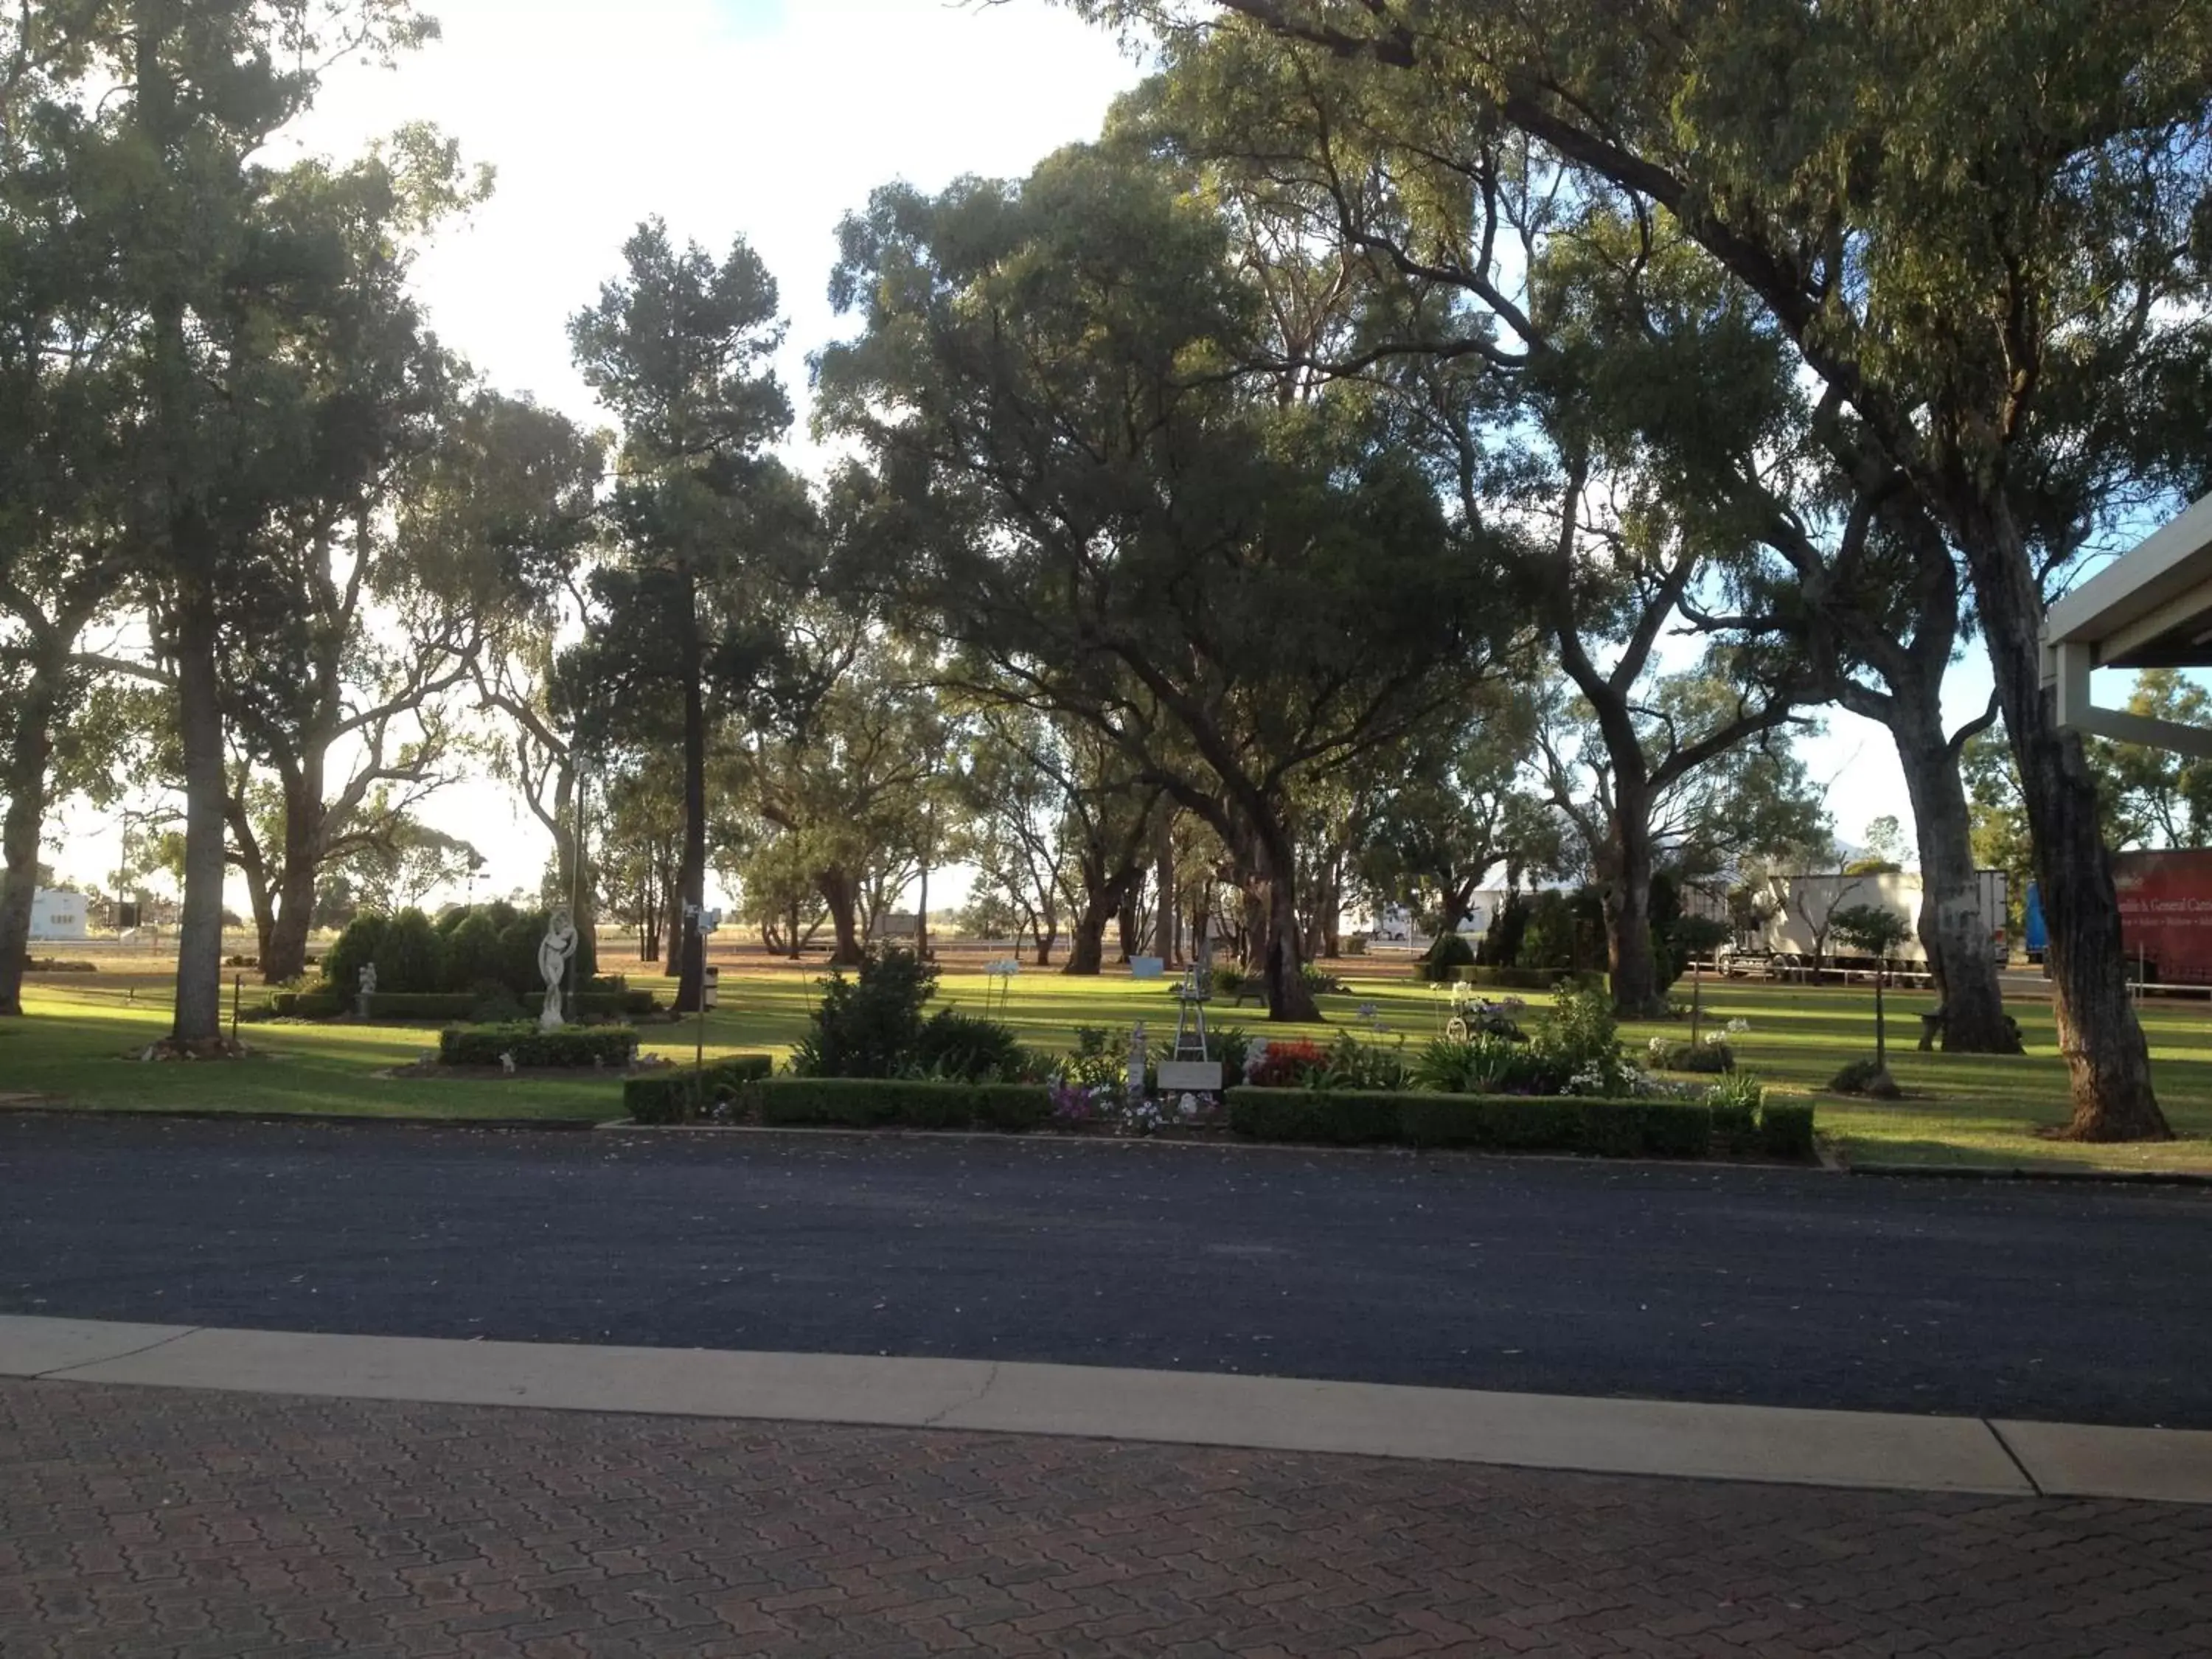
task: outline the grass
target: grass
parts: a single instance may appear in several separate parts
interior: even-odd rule
[[[2091,1146],[2051,1140],[2038,1133],[2068,1119],[2066,1079],[2047,1003],[2021,1000],[2014,1006],[2030,1052],[2016,1059],[1918,1054],[1914,1046],[1928,994],[1891,994],[1891,1067],[1909,1098],[1893,1104],[1845,1100],[1820,1093],[1842,1064],[1872,1050],[1871,990],[1707,981],[1704,1004],[1709,1022],[1747,1019],[1752,1030],[1731,1039],[1741,1065],[1781,1089],[1817,1096],[1821,1131],[1852,1160],[2212,1172],[2212,1006],[2198,1002],[2148,1006],[2144,1013],[2161,1102],[2180,1140],[2150,1146]],[[0,1092],[50,1096],[88,1110],[181,1110],[487,1119],[602,1120],[619,1114],[619,1086],[612,1078],[546,1080],[387,1079],[374,1073],[416,1059],[435,1044],[434,1027],[251,1024],[244,1035],[269,1057],[252,1063],[143,1065],[126,1056],[167,1030],[168,985],[160,963],[33,981],[27,1019],[0,1023]],[[1167,986],[1111,974],[1087,981],[1030,969],[1005,988],[955,966],[942,979],[939,1002],[1005,1018],[1028,1044],[1055,1050],[1071,1047],[1082,1024],[1121,1030],[1141,1018],[1156,1044],[1166,1044],[1176,1012]],[[781,1057],[805,1025],[814,997],[813,972],[769,964],[756,955],[725,963],[721,1006],[703,1025],[707,1056],[764,1051]],[[1430,988],[1351,962],[1348,994],[1322,999],[1328,1024],[1268,1028],[1260,1007],[1210,1006],[1212,1026],[1239,1024],[1259,1035],[1322,1036],[1362,1026],[1358,1006],[1372,1003],[1382,1040],[1418,1046],[1437,1030],[1445,1012]],[[644,1049],[688,1060],[697,1035],[690,1024],[644,1027]],[[1632,1055],[1653,1035],[1686,1036],[1686,1024],[1632,1024],[1622,1031]],[[634,974],[631,983],[666,992],[666,980]]]

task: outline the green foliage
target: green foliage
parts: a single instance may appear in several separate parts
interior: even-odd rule
[[[939,1080],[969,1082],[1024,1082],[1042,1080],[1029,1075],[1036,1063],[1010,1028],[991,1020],[945,1009],[939,1011],[920,1027],[907,1068],[915,1076]]]
[[[438,926],[444,937],[444,969],[447,989],[468,992],[488,983],[504,986],[510,993],[520,993],[523,988],[511,979],[497,925],[481,913],[463,915],[450,928],[447,925],[451,917],[441,918]]]
[[[1402,1042],[1389,1046],[1364,1042],[1348,1032],[1339,1032],[1323,1053],[1320,1066],[1306,1079],[1310,1086],[1334,1091],[1392,1091],[1405,1089],[1407,1079]]]
[[[1711,1147],[1712,1110],[1702,1103],[1498,1096],[1462,1096],[1245,1087],[1229,1091],[1230,1125],[1237,1134],[1250,1139],[1340,1145],[1393,1144],[1501,1151],[1563,1151],[1607,1156],[1703,1157]]]
[[[1882,1060],[1874,1056],[1868,1056],[1847,1063],[1830,1080],[1829,1090],[1835,1093],[1888,1099],[1899,1097],[1900,1091]]]
[[[335,994],[343,998],[353,996],[358,989],[360,970],[374,960],[390,927],[389,918],[379,914],[364,912],[356,916],[326,952],[322,962],[322,973]]]
[[[1733,1072],[1735,1061],[1732,1049],[1724,1041],[1710,1039],[1699,1042],[1675,1041],[1656,1044],[1651,1056],[1658,1069],[1690,1073],[1715,1074]]]
[[[1400,1096],[1333,1091],[1310,1088],[1248,1087],[1233,1088],[1227,1093],[1231,1127],[1240,1136],[1257,1140],[1341,1145],[1388,1144],[1403,1139],[1399,1117]]]
[[[1708,1088],[1704,1099],[1713,1113],[1714,1134],[1732,1152],[1752,1151],[1758,1144],[1760,1115],[1765,1092],[1763,1084],[1753,1073],[1735,1072]]]
[[[641,1123],[665,1124],[696,1121],[718,1106],[734,1105],[741,1102],[745,1086],[768,1079],[773,1073],[773,1061],[768,1055],[750,1054],[725,1058],[703,1069],[670,1070],[624,1079],[623,1106],[632,1121]]]
[[[1464,1041],[1446,1037],[1434,1039],[1416,1055],[1408,1070],[1407,1081],[1415,1088],[1444,1093],[1499,1093],[1546,1095],[1559,1093],[1576,1067],[1540,1048],[1490,1033],[1481,1033]]]
[[[1474,946],[1465,936],[1455,931],[1436,938],[1422,958],[1431,969],[1473,967],[1476,961],[1476,953]]]
[[[1899,912],[1881,905],[1862,904],[1838,908],[1830,916],[1830,933],[1840,942],[1860,951],[1879,961],[1887,961],[1899,945],[1912,937],[1911,925]]]
[[[483,1000],[473,993],[416,992],[386,992],[380,990],[368,1000],[368,1018],[376,1022],[441,1021],[472,1020],[475,1010]],[[515,1018],[522,1017],[519,1008]]]
[[[795,1076],[829,1078],[896,1078],[915,1065],[924,1025],[923,1006],[935,994],[938,969],[919,960],[912,951],[887,945],[870,952],[852,978],[841,971],[817,982],[821,996],[807,1031],[793,1046],[790,1067]]]
[[[825,1076],[774,1079],[751,1086],[746,1094],[764,1125],[791,1127],[836,1125],[859,1127],[894,1127],[926,1129],[984,1128],[1021,1133],[1043,1127],[1050,1112],[1050,1094],[1043,1086],[1029,1084],[973,1083]]]
[[[520,1023],[508,1025],[448,1028],[440,1035],[441,1063],[451,1066],[498,1066],[507,1054],[520,1068],[591,1068],[626,1066],[635,1058],[639,1036],[627,1026],[568,1027],[544,1032],[533,1024]]]
[[[1568,896],[1554,889],[1538,893],[1528,908],[1528,920],[1521,937],[1519,951],[1511,966],[1518,969],[1570,971],[1576,966],[1576,923]]]
[[[1346,988],[1340,977],[1311,963],[1304,963],[1300,965],[1300,977],[1304,988],[1311,995],[1342,994]]]
[[[1610,998],[1602,992],[1582,988],[1562,989],[1542,1018],[1534,1042],[1537,1048],[1572,1072],[1593,1066],[1617,1073],[1620,1059],[1618,1023]]]
[[[1760,1118],[1760,1139],[1763,1150],[1771,1156],[1811,1162],[1818,1156],[1814,1141],[1814,1108],[1808,1103],[1769,1103],[1763,1107]]]
[[[444,988],[444,942],[428,917],[419,909],[409,908],[392,917],[374,953],[379,993],[435,993]]]
[[[271,1012],[280,1018],[296,1018],[305,1019],[331,1019],[348,1012],[354,1005],[334,989],[322,988],[296,992],[279,991],[272,994],[269,1000]]]

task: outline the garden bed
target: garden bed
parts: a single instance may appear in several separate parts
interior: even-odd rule
[[[1698,1102],[1644,1098],[1629,1100],[1243,1087],[1187,1116],[1172,1103],[1070,1117],[1057,1107],[1054,1091],[1042,1085],[767,1076],[763,1057],[747,1057],[741,1064],[634,1079],[625,1085],[624,1103],[633,1122],[648,1125],[706,1123],[735,1127],[998,1130],[1087,1136],[1149,1134],[1270,1143],[1567,1153],[1600,1157],[1754,1158],[1803,1164],[1815,1159],[1813,1108],[1803,1102],[1773,1102],[1754,1113],[1732,1113]]]

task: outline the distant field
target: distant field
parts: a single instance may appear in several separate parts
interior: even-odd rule
[[[26,1021],[0,1023],[0,1091],[52,1096],[87,1109],[187,1109],[493,1118],[607,1119],[619,1109],[615,1081],[445,1082],[374,1077],[435,1045],[434,1027],[261,1024],[246,1033],[269,1058],[240,1065],[144,1065],[125,1057],[167,1028],[171,964],[157,957],[62,946],[55,953],[99,961],[100,972],[34,977]],[[2014,1004],[2031,1052],[2015,1060],[1917,1054],[1917,1014],[1933,1001],[1924,991],[1893,994],[1893,1069],[1912,1098],[1892,1106],[1820,1097],[1820,1124],[1844,1155],[1866,1161],[2046,1164],[2212,1171],[2212,1006],[2197,1000],[2146,1007],[2160,1097],[2181,1140],[2155,1146],[2087,1147],[2042,1139],[2036,1131],[2066,1121],[2065,1081],[2047,1002],[2022,999]],[[1704,1000],[1713,1019],[1746,1018],[1752,1030],[1735,1040],[1741,1063],[1778,1087],[1817,1094],[1840,1065],[1872,1048],[1872,992],[1861,987],[1802,988],[1707,980]],[[1133,981],[1118,970],[1086,981],[1026,966],[1000,996],[981,967],[1000,951],[948,947],[940,1000],[980,1013],[988,1003],[1033,1045],[1056,1050],[1070,1047],[1084,1024],[1122,1030],[1139,1018],[1162,1042],[1173,1030],[1176,1009],[1164,983]],[[774,963],[757,951],[720,951],[723,1006],[704,1023],[707,1054],[766,1050],[781,1057],[805,1024],[821,963]],[[1412,982],[1401,961],[1349,959],[1337,966],[1350,983],[1346,995],[1325,998],[1323,1026],[1278,1028],[1273,1034],[1326,1036],[1347,1027],[1376,1041],[1418,1045],[1438,1031],[1446,1009],[1429,988]],[[602,946],[602,967],[665,993],[670,987],[612,943]],[[696,1026],[647,1026],[646,1048],[689,1057]],[[1263,1027],[1261,1009],[1213,1005],[1213,1024]],[[1681,1024],[1626,1027],[1632,1053],[1654,1033],[1681,1033]],[[1358,1010],[1371,1003],[1376,1032]]]

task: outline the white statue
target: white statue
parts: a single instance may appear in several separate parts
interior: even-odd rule
[[[547,933],[538,949],[538,966],[546,987],[539,1024],[542,1030],[557,1030],[563,1026],[562,988],[568,967],[577,948],[578,938],[569,910],[562,907],[552,912]]]
[[[373,962],[362,966],[358,974],[357,1012],[362,1019],[366,1020],[371,1017],[371,1000],[377,992],[378,981],[376,969]]]

